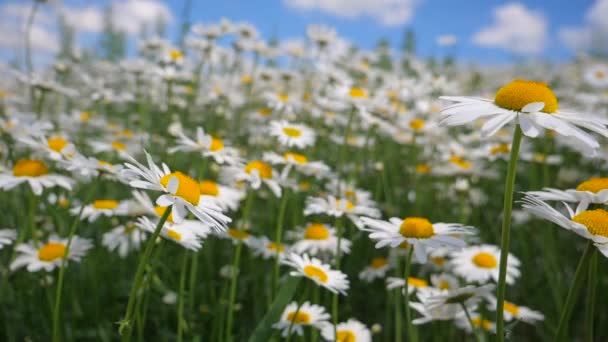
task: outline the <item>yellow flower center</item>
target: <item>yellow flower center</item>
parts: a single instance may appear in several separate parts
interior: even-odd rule
[[[421,119],[414,119],[410,121],[409,125],[413,130],[417,131],[421,130],[424,126],[425,125],[425,121]]]
[[[177,241],[181,241],[182,237],[181,234],[180,234],[174,230],[170,229],[167,229],[166,232],[169,237]]]
[[[123,143],[119,141],[112,141],[111,144],[112,148],[113,148],[118,151],[125,151],[126,149],[126,145]]]
[[[270,242],[266,245],[266,249],[270,251],[275,252],[278,250],[279,253],[281,253],[285,251],[285,249],[284,245],[280,244],[278,245],[274,242]]]
[[[417,288],[421,288],[428,287],[428,282],[425,280],[420,278],[412,277],[408,277],[408,284]]]
[[[298,183],[298,188],[303,191],[307,191],[310,190],[311,186],[310,182],[304,181],[302,181]]]
[[[167,209],[169,207],[164,207],[156,205],[154,209],[156,213],[159,217],[162,217]],[[173,222],[172,213],[172,212],[168,214],[167,221],[168,222]]]
[[[606,75],[603,71],[596,71],[595,73],[595,77],[599,79],[603,79],[607,76]]]
[[[110,163],[105,161],[99,160],[98,162],[99,166],[106,167],[111,167],[114,166]]]
[[[475,327],[480,328],[481,328],[484,330],[489,331],[491,328],[491,323],[490,321],[485,319],[481,319],[480,317],[476,317],[471,320],[471,321]]]
[[[129,138],[133,137],[134,133],[130,130],[128,129],[126,129],[119,132],[119,135],[125,137]]]
[[[296,324],[309,324],[311,320],[311,318],[309,314],[305,312],[299,311],[294,311],[289,313],[288,314],[287,319],[292,322]]]
[[[354,87],[350,89],[349,93],[350,97],[355,98],[365,98],[367,97],[367,93],[364,89],[356,87]]]
[[[507,144],[500,144],[491,148],[490,153],[493,155],[502,154],[506,154],[510,152],[510,146]]]
[[[13,175],[19,177],[37,177],[42,176],[49,173],[49,169],[44,162],[37,160],[20,160],[13,166]]]
[[[553,92],[545,83],[532,81],[520,80],[516,80],[501,87],[496,94],[494,102],[498,106],[509,110],[520,111],[528,104],[536,102],[543,102],[545,105],[542,111],[546,113],[554,113],[558,108],[558,100]]]
[[[543,163],[546,161],[547,157],[547,155],[542,153],[534,153],[532,157],[533,161],[541,163]]]
[[[289,95],[285,93],[281,93],[277,95],[278,98],[280,102],[284,103],[288,102],[289,98]]]
[[[70,202],[66,199],[64,198],[62,198],[58,200],[58,202],[59,206],[63,208],[67,208],[68,207]]]
[[[506,301],[504,301],[504,305],[503,308],[505,309],[503,310],[508,312],[514,316],[517,316],[519,311],[519,310],[518,306],[510,302]]]
[[[472,164],[461,157],[459,156],[454,155],[450,157],[450,162],[458,167],[462,169],[470,169],[472,166]]]
[[[88,122],[90,119],[90,112],[81,112],[79,118],[81,122]]]
[[[261,178],[266,179],[272,178],[272,169],[270,165],[264,162],[257,160],[255,160],[248,163],[245,168],[245,172],[250,175],[252,171],[257,170]]]
[[[380,258],[376,258],[372,259],[372,261],[370,265],[370,267],[374,269],[378,269],[383,267],[388,264],[388,260],[386,258],[378,257]]]
[[[438,256],[440,257],[433,257],[429,258],[430,261],[437,266],[441,267],[442,266],[445,264],[445,259],[446,258]]]
[[[50,262],[56,260],[56,259],[65,257],[66,251],[66,247],[63,243],[55,242],[49,242],[40,248],[38,252],[38,259],[42,261]]]
[[[418,164],[415,169],[417,173],[422,174],[426,174],[430,173],[431,169],[431,167],[427,164]]]
[[[236,239],[241,240],[245,239],[249,237],[249,235],[247,232],[238,230],[233,228],[229,228],[228,231],[228,235],[233,238]]]
[[[258,113],[263,116],[267,116],[271,114],[272,114],[273,110],[272,108],[265,107],[258,110]]]
[[[351,201],[347,199],[342,198],[336,200],[336,206],[339,208],[347,210],[351,210],[354,209],[354,205]]]
[[[305,275],[311,278],[317,278],[320,282],[325,283],[328,281],[328,276],[325,272],[325,271],[318,267],[310,265],[306,265],[308,266],[305,266],[303,272],[304,270]]]
[[[492,254],[485,252],[481,252],[477,254],[472,258],[472,261],[477,267],[490,269],[495,268],[497,264],[497,260],[496,259]]]
[[[219,188],[216,182],[208,180],[204,180],[204,181],[199,182],[201,195],[216,196],[218,196],[219,192]]]
[[[302,154],[297,153],[293,152],[286,152],[284,155],[284,159],[287,160],[291,159],[300,164],[306,164],[307,162],[307,157]]]
[[[178,181],[178,189],[174,195],[180,197],[193,205],[197,205],[200,199],[201,191],[199,183],[187,175],[181,172],[177,171],[178,172],[173,172],[162,177],[160,180],[161,185],[166,188],[171,178],[175,177]]]
[[[169,54],[170,58],[175,61],[183,58],[183,53],[180,51],[176,49],[172,49]]]
[[[591,234],[595,235],[599,235],[604,237],[608,237],[608,212],[603,209],[596,209],[594,210],[587,210],[580,213],[571,219],[575,222],[584,225]]]
[[[348,330],[338,330],[336,334],[336,341],[339,342],[356,342],[356,337],[354,333],[352,331]]]
[[[248,84],[252,83],[252,77],[249,75],[246,74],[242,76],[241,81],[244,84]]]
[[[325,240],[329,238],[330,234],[329,230],[326,227],[326,226],[320,223],[311,223],[307,228],[304,234],[305,238],[305,239],[312,240]]]
[[[399,249],[406,250],[410,247],[409,243],[407,241],[403,241],[398,247]]]
[[[212,139],[210,147],[210,151],[214,151],[212,152],[218,151],[224,148],[224,145],[222,140],[218,138],[214,137],[212,137]]]
[[[290,137],[296,138],[301,136],[302,134],[301,130],[298,129],[293,127],[285,127],[281,130],[283,130],[283,133]]]
[[[113,209],[119,205],[119,202],[115,200],[95,200],[93,203],[93,207],[96,209]]]
[[[577,186],[576,190],[579,191],[589,191],[587,192],[597,193],[603,190],[608,189],[608,178],[592,178],[583,182]]]
[[[429,220],[425,218],[417,217],[409,217],[405,218],[400,227],[399,231],[402,236],[408,238],[426,239],[432,237],[434,234],[434,230],[432,225]]]
[[[57,152],[61,152],[62,149],[68,145],[68,142],[62,138],[58,137],[54,137],[56,138],[51,138],[47,140],[48,147],[52,150]]]
[[[442,290],[447,290],[451,289],[451,287],[450,283],[446,280],[441,280],[438,285],[438,288]]]
[[[136,225],[132,223],[129,223],[125,225],[122,233],[126,235],[130,234],[132,232],[137,229]]]

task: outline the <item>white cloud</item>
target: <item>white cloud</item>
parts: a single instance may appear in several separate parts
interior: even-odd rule
[[[283,0],[287,6],[295,9],[305,11],[316,10],[334,15],[339,17],[354,18],[362,16],[368,16],[373,18],[386,26],[395,26],[404,24],[409,22],[413,16],[416,5],[421,1],[418,0]]]
[[[62,9],[62,13],[69,24],[75,28],[77,32],[84,32],[97,33],[102,31],[103,27],[103,12],[97,7],[90,6],[85,8],[72,8],[66,7]]]
[[[542,13],[535,11],[529,9],[520,3],[515,2],[506,4],[496,8],[493,10],[494,22],[491,26],[482,29],[473,35],[473,42],[478,45],[488,47],[499,48],[520,55],[532,55],[541,53],[544,49],[548,36],[547,30],[548,24],[546,19]]]
[[[587,11],[585,17],[585,23],[579,27],[564,27],[559,30],[559,37],[561,42],[572,50],[579,51],[583,51],[593,49],[607,51],[606,42],[608,38],[608,15],[608,0],[596,0],[592,6]]]
[[[155,23],[158,18],[162,18],[167,25],[173,21],[173,16],[171,10],[162,2],[154,0],[128,0],[126,1],[116,1],[113,5],[114,24],[120,29],[131,35],[137,34],[143,24],[147,23],[150,24]]]
[[[22,4],[18,3],[7,3],[0,7],[0,46],[6,48],[13,49],[16,51],[22,51],[25,47],[25,30],[26,22],[31,10],[31,4],[27,3]],[[59,44],[57,36],[54,30],[48,27],[48,24],[52,22],[51,17],[47,12],[40,11],[36,16],[31,29],[30,39],[32,51],[49,52],[57,52],[59,49]]]

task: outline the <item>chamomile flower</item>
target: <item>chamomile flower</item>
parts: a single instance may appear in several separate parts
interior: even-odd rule
[[[179,223],[166,222],[160,232],[160,236],[166,239],[174,242],[189,250],[198,251],[202,245],[202,240],[211,233],[211,229],[200,221],[194,220],[184,220]],[[153,221],[146,217],[140,217],[137,221],[137,227],[150,233],[153,233],[158,222]],[[161,209],[163,213],[165,209]]]
[[[321,334],[326,341],[347,342],[372,342],[371,331],[362,323],[355,319],[349,319],[348,321],[337,324],[336,329],[331,325],[327,325],[322,329]]]
[[[379,217],[380,213],[378,209],[374,207],[356,204],[345,198],[337,198],[329,194],[327,197],[311,197],[307,198],[304,211],[304,215],[323,214],[335,217],[347,216],[358,228],[363,228],[363,223],[360,216]]]
[[[289,94],[285,92],[269,92],[265,94],[265,97],[267,106],[276,112],[284,112],[290,114],[294,112],[300,105],[300,101],[296,97]]]
[[[309,161],[307,157],[303,154],[295,152],[286,152],[282,155],[272,152],[268,152],[264,154],[263,159],[274,165],[286,165],[286,166],[282,173],[287,174],[292,168],[305,175],[314,176],[320,178],[329,174],[331,168],[321,161]]]
[[[280,259],[283,259],[290,247],[282,243],[278,245],[276,242],[269,239],[265,236],[253,238],[253,241],[250,245],[252,248],[254,255],[260,256],[264,259],[275,259],[278,253]]]
[[[46,137],[42,135],[36,136],[28,136],[20,138],[19,141],[27,145],[36,151],[41,152],[48,156],[50,159],[57,160],[67,158],[69,159],[76,151],[75,146],[64,137],[59,135],[55,136]]]
[[[291,331],[299,336],[303,336],[303,327],[309,326],[317,329],[321,329],[330,324],[329,320],[331,317],[326,311],[324,307],[306,301],[299,306],[295,301],[287,305],[284,310],[279,321],[272,326],[276,329],[282,330],[282,336],[287,337],[289,333],[289,327],[292,327]]]
[[[429,287],[429,283],[424,279],[410,276],[408,279],[408,294],[412,294],[416,292],[416,291],[420,289],[424,289]],[[386,281],[386,287],[390,290],[400,288],[405,286],[405,279],[403,278],[392,277],[388,277]]]
[[[423,317],[414,320],[413,324],[423,324],[435,320],[450,320],[464,316],[463,305],[468,308],[475,308],[480,301],[489,297],[496,286],[489,284],[478,287],[470,286],[448,290],[444,290],[432,287],[421,289],[417,292],[417,298],[420,302],[410,302],[410,306],[415,310],[419,312]]]
[[[114,140],[111,139],[107,140],[93,140],[89,142],[89,144],[95,153],[113,152],[117,154],[122,158],[124,158],[136,152],[140,148],[131,143],[124,142],[120,140],[114,139]]]
[[[430,278],[432,286],[433,286],[441,290],[453,290],[459,288],[459,282],[457,278],[447,273],[442,273],[440,274],[431,274]]]
[[[305,277],[313,281],[318,285],[325,288],[334,293],[339,293],[345,295],[349,287],[349,281],[346,275],[340,271],[331,269],[329,265],[322,263],[319,259],[311,258],[306,254],[302,256],[291,252],[282,263],[296,269],[289,274],[292,276],[300,276]]]
[[[587,208],[579,208],[574,212],[565,202],[564,205],[567,211],[567,216],[563,214],[538,198],[528,195],[522,200],[524,210],[525,210],[540,218],[550,221],[565,229],[573,232],[586,239],[592,241],[597,248],[604,256],[608,257],[608,211],[601,209],[597,209],[587,210]]]
[[[185,135],[185,133],[180,129],[174,132],[177,137],[177,145],[168,149],[169,153],[182,152],[199,152],[205,157],[213,158],[218,164],[222,164],[226,163],[230,164],[234,164],[239,161],[238,152],[234,149],[225,145],[223,140],[218,137],[205,133],[204,128],[199,126],[196,130],[196,135],[194,140]]]
[[[449,263],[453,266],[452,270],[455,274],[463,278],[468,282],[485,283],[491,280],[498,281],[499,273],[499,263],[501,252],[497,246],[487,245],[471,246],[458,251],[452,253],[452,259]],[[521,263],[515,256],[509,253],[506,271],[506,284],[513,284],[520,275],[519,267]]]
[[[359,273],[359,278],[367,282],[371,282],[376,279],[380,279],[385,277],[388,271],[393,267],[390,262],[388,258],[381,257],[377,257],[372,259],[370,263]]]
[[[504,320],[508,322],[514,320],[519,320],[531,324],[544,320],[544,315],[540,312],[531,309],[527,307],[517,305],[513,303],[508,301],[504,301]],[[496,298],[490,298],[489,303],[487,307],[490,310],[496,310]]]
[[[503,86],[496,94],[494,100],[473,97],[455,96],[444,96],[440,98],[457,103],[442,109],[441,124],[451,126],[467,124],[481,118],[490,118],[481,128],[481,133],[485,136],[491,136],[511,121],[516,121],[520,126],[524,135],[534,138],[539,136],[544,129],[553,130],[563,136],[574,140],[582,146],[584,146],[586,151],[593,152],[599,148],[599,144],[596,139],[580,128],[589,130],[604,136],[608,138],[607,119],[568,111],[560,110],[557,97],[549,87],[543,83],[518,79]]]
[[[584,77],[585,81],[590,85],[596,88],[604,88],[608,87],[608,66],[601,64],[596,64],[591,66],[590,66],[585,70]]]
[[[361,219],[365,227],[361,229],[371,233],[370,238],[377,241],[376,248],[381,248],[386,246],[395,247],[399,246],[401,243],[406,242],[413,247],[416,258],[420,263],[425,263],[429,252],[440,247],[463,248],[466,244],[462,239],[452,236],[455,234],[472,234],[472,228],[461,224],[451,223],[431,223],[428,219],[420,217],[409,217],[402,219],[394,217],[386,221],[363,217]]]
[[[263,183],[273,192],[276,197],[281,197],[281,187],[280,182],[282,181],[277,171],[272,168],[271,165],[260,160],[253,160],[242,166],[235,166],[227,168],[224,176],[227,180],[244,181],[250,184],[251,188],[256,190],[260,188]]]
[[[535,197],[543,201],[577,202],[578,204],[577,212],[584,210],[592,203],[595,204],[603,204],[608,203],[608,178],[591,178],[581,183],[574,189],[561,190],[552,188],[546,188],[541,191],[534,191],[526,192],[527,195]]]
[[[228,228],[227,230],[219,235],[222,238],[230,239],[234,245],[241,243],[245,245],[250,246],[256,242],[256,239],[248,232],[244,230],[240,230],[235,228]]]
[[[124,167],[120,164],[114,164],[92,157],[88,157],[77,153],[69,159],[58,160],[59,166],[68,171],[88,179],[95,177],[101,174],[104,179],[125,182],[125,181],[121,176],[121,172]]]
[[[224,230],[231,219],[224,215],[217,206],[206,200],[201,200],[201,192],[199,183],[187,175],[181,172],[172,172],[166,164],[162,164],[162,169],[157,166],[153,161],[150,155],[146,151],[147,167],[137,161],[128,155],[130,162],[125,164],[126,168],[123,173],[130,181],[131,187],[163,192],[163,194],[155,201],[159,206],[166,207],[172,204],[172,215],[175,222],[179,224],[186,216],[190,212],[205,224],[219,231]]]
[[[107,248],[107,250],[111,252],[116,251],[121,258],[126,258],[129,252],[138,250],[143,242],[146,238],[145,232],[138,228],[136,224],[132,222],[125,223],[127,224],[117,226],[108,232],[104,233],[102,237],[102,245]]]
[[[70,261],[79,262],[93,246],[90,240],[82,238],[78,236],[73,236],[69,251],[66,256],[68,239],[55,236],[50,236],[46,243],[37,245],[32,241],[18,245],[14,248],[18,255],[10,265],[10,270],[14,271],[25,266],[28,272],[37,272],[41,270],[49,272],[56,268],[61,266],[64,258]]]
[[[94,222],[98,218],[101,216],[111,217],[118,216],[124,216],[128,214],[129,201],[120,201],[109,199],[97,199],[90,204],[83,206],[82,211],[81,218],[90,222]],[[74,207],[69,211],[73,215],[77,215],[81,210],[80,206],[76,206],[78,207]]]
[[[275,136],[281,144],[290,147],[304,148],[313,145],[316,140],[316,133],[310,128],[301,124],[292,123],[282,120],[280,121],[274,121],[270,122],[269,132],[271,136]]]
[[[310,255],[327,254],[332,255],[336,252],[338,239],[336,234],[336,230],[332,226],[323,223],[313,222],[304,227],[288,233],[289,237],[296,240],[296,241],[291,248],[294,252],[301,254],[306,253]],[[341,253],[348,254],[350,251],[351,243],[347,238],[342,238],[340,244]]]
[[[33,193],[38,196],[42,194],[43,189],[58,186],[71,191],[73,182],[70,178],[56,174],[51,174],[47,165],[42,160],[32,160],[22,159],[17,161],[13,167],[12,172],[7,172],[0,174],[0,189],[8,191],[23,183],[27,183],[31,188]]]
[[[0,250],[14,242],[17,236],[17,234],[16,230],[12,229],[0,229]]]
[[[483,317],[475,312],[470,312],[471,322],[464,316],[459,316],[455,321],[456,326],[470,333],[473,329],[471,324],[477,329],[482,330],[486,332],[495,333],[496,331],[496,324],[493,322]]]
[[[238,189],[220,184],[211,180],[204,180],[199,182],[201,194],[204,199],[208,199],[219,207],[224,211],[230,210],[234,211],[237,210],[240,202],[245,196],[244,192]]]

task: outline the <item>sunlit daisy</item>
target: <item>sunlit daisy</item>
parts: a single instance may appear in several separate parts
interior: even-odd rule
[[[464,316],[463,306],[469,309],[475,308],[478,303],[492,294],[495,288],[494,284],[489,284],[478,287],[470,286],[448,290],[444,290],[436,288],[426,288],[420,289],[417,293],[418,302],[410,302],[410,306],[421,314],[423,317],[414,320],[413,324],[422,324],[437,320],[449,320]]]
[[[327,341],[346,342],[372,342],[371,331],[362,323],[355,319],[349,319],[348,321],[337,324],[336,329],[331,325],[327,325],[323,328],[321,333],[323,338]]]
[[[332,255],[336,252],[337,246],[337,237],[335,228],[327,224],[315,222],[294,231],[288,232],[288,236],[296,241],[291,248],[295,252],[301,254],[305,253],[310,255],[327,254]],[[351,242],[346,238],[342,238],[340,244],[341,253],[348,254],[350,251]]]
[[[471,322],[466,318],[467,317],[460,316],[455,320],[455,324],[460,328],[468,332],[472,332],[473,328],[472,329],[471,323],[475,328],[476,329],[481,330],[486,332],[495,333],[496,331],[496,324],[493,322],[475,312],[470,312]]]
[[[271,165],[260,160],[253,160],[241,167],[233,167],[227,168],[224,177],[238,182],[243,181],[247,182],[251,187],[256,190],[260,188],[263,183],[278,197],[281,197],[281,186],[280,184],[282,180],[278,172],[271,167]]]
[[[439,274],[431,274],[430,277],[431,285],[441,290],[456,290],[459,286],[459,282],[457,278],[449,274],[445,273]]]
[[[329,194],[327,197],[309,197],[306,201],[306,206],[304,210],[304,215],[321,214],[337,217],[347,216],[357,227],[362,228],[363,224],[360,216],[379,217],[380,213],[377,208],[356,204],[349,200],[344,198],[337,198]]]
[[[303,336],[303,327],[308,326],[318,329],[321,329],[328,325],[331,317],[326,311],[324,307],[306,301],[299,306],[297,302],[292,302],[286,306],[279,321],[272,325],[274,329],[282,330],[282,336],[287,337],[290,331],[289,327],[291,326],[291,331],[299,336]]]
[[[146,238],[145,232],[138,228],[136,224],[132,222],[129,222],[123,225],[120,225],[103,234],[102,239],[102,245],[106,247],[111,252],[116,251],[121,258],[126,258],[126,257],[130,251],[135,251],[139,249],[142,243]]]
[[[55,236],[50,236],[46,243],[37,245],[32,241],[18,245],[14,248],[18,255],[10,265],[10,270],[14,271],[25,266],[28,272],[37,272],[41,270],[49,272],[58,267],[62,264],[64,258],[70,261],[79,262],[93,246],[90,240],[78,237],[73,235],[68,255],[66,255],[68,239]]]
[[[608,66],[601,64],[590,65],[585,71],[584,74],[585,81],[590,85],[596,88],[604,88],[608,87]]]
[[[244,192],[238,189],[223,185],[211,180],[204,180],[199,182],[201,194],[203,198],[208,199],[214,203],[224,211],[230,210],[234,211],[237,210],[240,202],[245,196]]]
[[[200,249],[202,245],[202,240],[210,234],[211,230],[208,226],[201,222],[196,220],[184,220],[179,223],[173,223],[168,221],[163,226],[159,235],[166,239],[174,242],[190,250],[196,251]],[[137,227],[150,233],[153,233],[159,220],[151,220],[146,217],[140,217],[137,221]],[[160,213],[163,213],[167,209],[160,208]]]
[[[280,143],[288,147],[293,147],[304,148],[314,144],[316,139],[316,135],[314,131],[305,125],[292,123],[283,120],[281,121],[274,121],[270,122],[269,132],[271,136],[277,137]]]
[[[359,273],[359,278],[367,282],[371,282],[376,279],[384,278],[389,270],[392,269],[392,265],[389,263],[389,259],[381,257],[377,257],[372,259],[370,263]]]
[[[524,135],[534,138],[539,136],[542,131],[546,129],[555,131],[561,135],[575,140],[591,151],[599,149],[599,144],[595,138],[581,129],[583,128],[608,137],[608,119],[567,111],[559,109],[558,99],[547,85],[539,82],[520,80],[516,80],[499,88],[494,100],[480,98],[459,96],[445,96],[440,98],[445,100],[458,102],[443,109],[441,123],[449,126],[462,125],[483,118],[490,118],[481,128],[481,133],[486,136],[491,136],[514,119],[520,126]]]
[[[41,135],[39,136],[28,136],[20,138],[19,141],[27,145],[31,148],[35,150],[43,153],[53,160],[57,160],[65,158],[70,158],[76,151],[75,146],[64,137],[60,136],[54,136],[46,137]]]
[[[424,279],[410,276],[408,279],[408,293],[411,294],[415,293],[418,289],[424,289],[429,287],[429,283]],[[386,285],[387,289],[392,290],[392,289],[401,288],[405,286],[405,282],[404,278],[388,277],[386,281]]]
[[[491,280],[498,281],[499,273],[499,263],[501,252],[497,246],[491,245],[480,245],[468,247],[456,252],[452,253],[452,259],[449,263],[453,266],[453,273],[463,278],[468,282],[486,283]],[[520,275],[519,267],[521,263],[518,258],[509,253],[506,271],[506,284],[513,284]]]
[[[305,254],[302,256],[291,252],[282,263],[296,269],[290,273],[291,276],[301,276],[312,280],[318,285],[323,287],[334,293],[339,293],[345,295],[349,287],[349,281],[346,275],[340,271],[331,269],[329,265],[322,263],[319,259],[311,258]]]
[[[377,241],[376,248],[381,248],[387,246],[396,247],[405,241],[413,247],[415,256],[419,262],[425,263],[429,252],[437,248],[442,247],[463,248],[466,244],[463,240],[454,236],[454,234],[472,234],[472,229],[470,227],[454,223],[431,223],[428,219],[420,217],[408,217],[404,219],[393,217],[387,221],[379,220],[363,217],[361,219],[365,227],[361,229],[370,233],[370,238]]]
[[[181,129],[174,132],[177,137],[177,146],[169,148],[169,153],[182,152],[199,152],[205,157],[213,158],[217,163],[222,164],[226,163],[230,164],[234,164],[239,161],[238,152],[234,149],[225,145],[223,140],[218,137],[205,133],[203,127],[196,127],[196,135],[194,140],[185,135],[185,134]]]
[[[561,190],[552,188],[546,188],[541,191],[532,191],[526,192],[527,195],[535,197],[543,201],[551,201],[574,202],[578,202],[577,212],[584,210],[591,204],[603,204],[608,203],[608,178],[591,178],[581,183],[574,189]]]
[[[128,155],[130,162],[124,164],[128,168],[122,172],[130,181],[131,187],[163,192],[164,194],[159,197],[156,202],[159,206],[166,207],[172,205],[172,212],[173,220],[177,223],[181,222],[186,216],[190,212],[204,223],[217,230],[223,230],[231,219],[221,213],[220,209],[212,203],[205,200],[201,200],[201,191],[199,183],[187,175],[181,172],[172,172],[166,164],[162,163],[162,169],[157,166],[153,161],[150,155],[146,151],[147,167],[137,161]]]
[[[44,188],[48,188],[58,186],[71,191],[73,182],[70,178],[56,174],[51,174],[47,165],[42,160],[30,160],[22,159],[17,161],[13,167],[12,172],[6,172],[0,175],[0,189],[6,190],[10,190],[22,183],[26,183],[31,187],[32,191],[35,195],[41,195]]]
[[[290,247],[282,243],[277,245],[277,243],[271,240],[264,236],[253,238],[253,242],[249,244],[251,245],[254,255],[260,256],[264,259],[275,259],[278,253],[280,259],[283,259],[286,255],[288,250],[290,250]]]
[[[319,178],[328,175],[331,168],[321,161],[311,161],[303,154],[295,152],[286,152],[282,155],[272,152],[268,152],[264,154],[263,159],[274,165],[286,165],[286,166],[282,173],[287,174],[292,168],[305,175],[312,176]]]
[[[503,311],[504,309],[504,320],[508,322],[514,320],[519,320],[528,323],[533,324],[540,321],[544,321],[544,315],[540,312],[531,309],[527,307],[517,305],[509,301],[505,301]],[[496,310],[496,298],[490,298],[487,308],[494,311]]]
[[[81,218],[90,222],[94,222],[98,217],[103,216],[110,217],[127,215],[128,211],[129,203],[128,201],[120,201],[109,199],[98,199],[83,207],[82,210]],[[73,207],[70,211],[72,215],[77,215],[81,209],[80,205],[76,207]]]

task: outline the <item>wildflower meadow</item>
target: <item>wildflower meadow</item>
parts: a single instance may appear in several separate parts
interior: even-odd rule
[[[500,66],[474,66],[454,57],[432,58],[416,55],[414,33],[409,31],[402,48],[391,48],[385,41],[370,50],[356,45],[329,25],[311,23],[294,39],[276,39],[247,22],[225,18],[203,22],[184,22],[175,39],[158,28],[127,43],[122,31],[108,20],[97,49],[77,50],[68,22],[64,22],[60,52],[41,61],[31,43],[37,22],[53,1],[24,1],[23,53],[0,70],[0,341],[329,341],[352,342],[387,341],[608,341],[608,172],[608,63],[603,55],[583,55],[559,62],[515,62]]]

